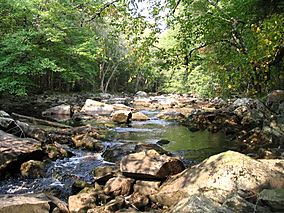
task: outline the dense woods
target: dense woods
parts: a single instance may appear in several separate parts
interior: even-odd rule
[[[47,91],[69,91],[134,92],[140,90],[155,92],[188,92],[195,93],[205,96],[224,96],[244,94],[249,95],[262,95],[273,89],[283,89],[284,83],[283,59],[284,53],[284,2],[280,0],[231,0],[227,1],[195,0],[178,0],[134,1],[116,0],[112,1],[94,0],[0,0],[0,7],[0,90],[1,94],[27,95],[33,93],[41,93]]]

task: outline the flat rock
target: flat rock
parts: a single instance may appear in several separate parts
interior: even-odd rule
[[[203,195],[214,200],[219,203],[223,203],[228,197],[239,190],[241,190],[247,193],[259,193],[264,188],[284,188],[284,173],[282,173],[269,167],[268,165],[237,152],[228,151],[210,157],[199,164],[190,168],[179,174],[168,179],[160,188],[160,192],[151,197],[152,200],[166,206],[171,206],[177,203],[181,199],[202,192]]]
[[[20,168],[21,163],[22,163],[28,160],[34,159],[38,159],[43,158],[44,154],[41,148],[41,144],[39,141],[29,138],[19,138],[13,135],[4,132],[0,130],[0,176],[4,175],[4,171],[7,169],[11,169],[16,170]],[[13,168],[8,168],[8,167],[12,167]]]
[[[19,212],[24,213],[49,213],[50,211],[49,199],[43,194],[27,194],[25,195],[4,195],[0,196],[0,213],[10,213],[14,212],[15,213]]]
[[[37,194],[29,194],[7,195],[0,195],[0,213],[43,213],[56,212],[55,209],[61,213],[69,213],[66,203],[51,195],[41,193]]]
[[[171,157],[164,155],[160,155],[157,151],[153,150],[145,151],[128,155],[123,158],[120,163],[120,169],[123,174],[130,177],[137,178],[153,178],[162,179],[175,174],[182,172],[185,168],[182,162],[178,158]]]
[[[93,116],[102,115],[109,115],[114,111],[114,107],[111,105],[96,101],[95,101],[91,99],[87,99],[84,105],[81,110],[82,113]]]

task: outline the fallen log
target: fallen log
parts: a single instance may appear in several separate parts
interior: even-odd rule
[[[28,116],[22,115],[16,113],[12,113],[12,116],[18,119],[22,119],[27,120],[32,123],[35,124],[40,124],[54,127],[61,128],[71,128],[71,126],[70,126],[56,122],[49,121],[41,119]]]

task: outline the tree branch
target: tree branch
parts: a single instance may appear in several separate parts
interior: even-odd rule
[[[117,2],[120,0],[112,0],[114,1],[105,4],[99,9],[91,19],[87,20],[87,22],[89,22],[97,18],[98,17],[100,17],[102,12],[106,9],[111,6],[116,6],[113,4]]]

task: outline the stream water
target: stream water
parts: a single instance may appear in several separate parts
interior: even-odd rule
[[[232,142],[227,141],[224,135],[220,133],[213,134],[206,131],[191,132],[185,127],[175,122],[160,120],[154,116],[159,112],[143,111],[152,118],[147,121],[138,121],[132,122],[130,126],[125,127],[119,126],[111,129],[111,140],[103,142],[106,147],[110,147],[119,144],[126,145],[126,144],[149,143],[155,143],[162,139],[170,141],[168,144],[163,145],[163,148],[182,158],[187,163],[198,162],[212,155],[232,148]],[[49,163],[46,177],[35,179],[12,178],[0,182],[0,194],[19,193],[27,193],[47,191],[55,193],[60,198],[67,198],[71,192],[73,180],[83,180],[92,183],[92,170],[98,166],[112,164],[114,163],[105,161],[102,157],[102,153],[95,153],[83,150],[76,150],[72,148],[67,148],[75,155],[70,158],[59,159]]]

